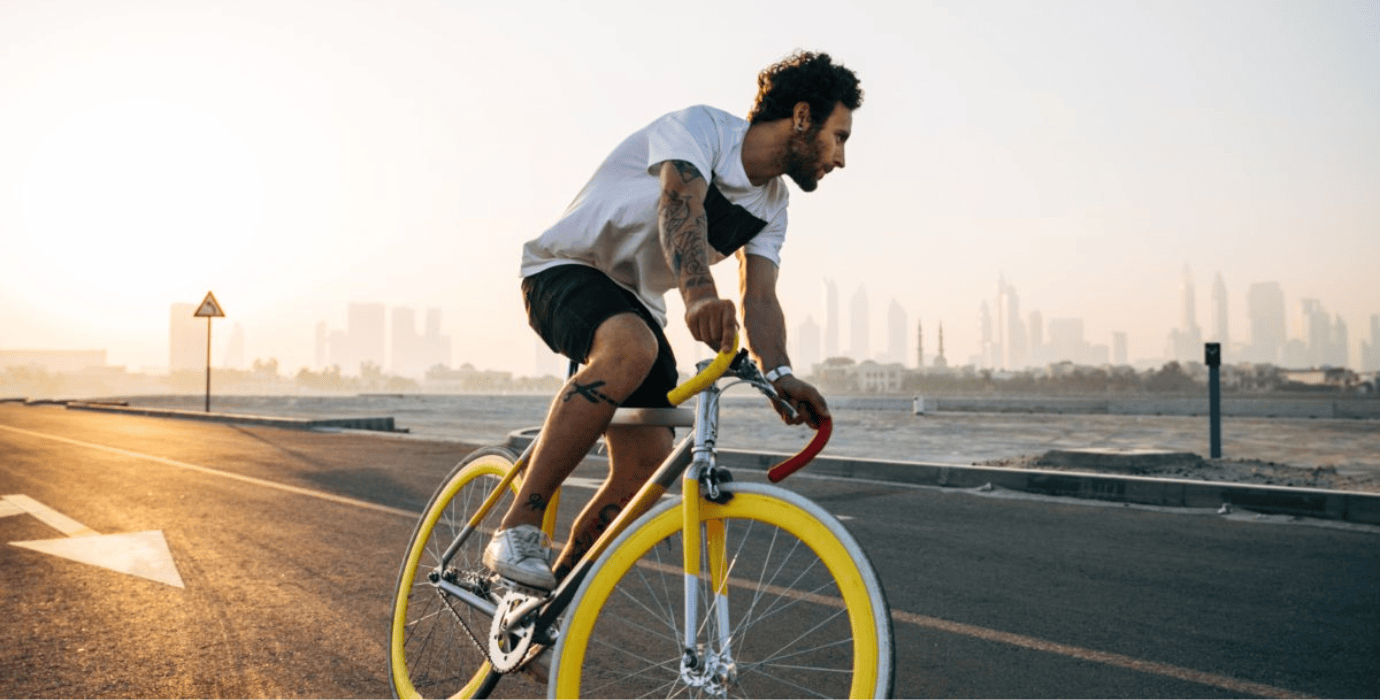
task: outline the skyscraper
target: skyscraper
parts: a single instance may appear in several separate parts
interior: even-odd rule
[[[169,347],[169,371],[175,373],[180,371],[199,370],[204,371],[206,367],[207,353],[207,339],[206,320],[194,317],[197,307],[193,304],[173,304],[170,308]]]
[[[1128,350],[1127,335],[1125,332],[1117,331],[1113,332],[1112,353],[1112,363],[1116,365],[1128,365]]]
[[[888,362],[905,363],[907,358],[907,318],[904,310],[897,300],[893,298],[890,303],[888,313]]]
[[[1285,309],[1284,296],[1282,290],[1277,282],[1252,283],[1248,291],[1247,300],[1249,320],[1250,338],[1247,355],[1249,361],[1260,363],[1278,363],[1282,358],[1282,353],[1286,340]]]
[[[985,299],[981,302],[979,314],[979,358],[976,364],[989,368],[997,366],[1000,352],[999,347],[993,341],[993,328],[992,317],[988,303]]]
[[[824,353],[826,358],[839,356],[839,344],[840,324],[838,314],[838,301],[837,286],[833,280],[826,278],[823,283],[823,315]]]
[[[1180,314],[1179,327],[1170,333],[1167,354],[1172,360],[1202,362],[1203,346],[1201,329],[1198,325],[1196,314],[1196,301],[1194,281],[1189,267],[1185,264],[1179,287]]]
[[[381,368],[385,367],[386,351],[386,312],[385,305],[380,303],[350,303],[347,309],[347,331],[351,343],[357,351],[359,363],[369,362]]]
[[[1215,276],[1212,293],[1213,325],[1211,340],[1220,343],[1225,352],[1230,352],[1230,339],[1228,315],[1228,293],[1222,276],[1219,271]]]
[[[871,359],[870,340],[870,309],[865,285],[860,285],[850,301],[850,356],[859,362]]]
[[[1191,271],[1187,263],[1184,268],[1179,287],[1180,301],[1180,329],[1188,331],[1198,329],[1196,314],[1195,286]]]
[[[452,354],[452,343],[451,336],[440,334],[441,318],[441,310],[436,308],[428,308],[426,311],[425,330],[422,340],[423,369],[428,370],[438,365],[450,367],[453,361]]]
[[[1363,339],[1360,344],[1361,354],[1358,370],[1364,372],[1380,371],[1380,315],[1372,314],[1369,320],[1369,334],[1368,339]]]
[[[416,315],[414,309],[407,307],[393,307],[391,317],[391,352],[390,369],[392,373],[402,376],[417,376],[425,371],[425,359],[421,355],[421,338],[416,331]]]

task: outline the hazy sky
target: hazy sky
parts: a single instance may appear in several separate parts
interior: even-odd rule
[[[246,330],[246,359],[276,357],[288,374],[312,363],[317,322],[343,330],[347,301],[441,308],[460,361],[527,374],[535,355],[516,286],[520,246],[557,217],[604,155],[626,134],[665,112],[703,102],[745,115],[759,69],[800,47],[827,51],[860,74],[867,100],[855,116],[847,163],[808,195],[794,189],[781,289],[792,327],[820,311],[823,277],[837,281],[842,309],[864,281],[871,300],[874,351],[884,347],[886,309],[892,297],[929,330],[943,323],[951,361],[977,353],[978,310],[1002,274],[1019,291],[1023,312],[1084,317],[1089,341],[1106,344],[1114,330],[1128,333],[1131,359],[1159,356],[1177,319],[1177,287],[1186,264],[1196,277],[1200,325],[1208,326],[1211,279],[1220,270],[1230,292],[1234,338],[1246,340],[1245,295],[1251,282],[1280,281],[1293,316],[1297,298],[1313,297],[1347,322],[1355,346],[1380,301],[1380,2],[1111,2],[706,2],[693,6],[648,2],[549,2],[0,0],[0,348],[108,349],[111,364],[167,367],[168,306],[215,293],[229,317],[216,321],[218,354],[234,322]],[[732,261],[715,268],[723,292],[737,289]],[[688,333],[671,335],[689,360]]]

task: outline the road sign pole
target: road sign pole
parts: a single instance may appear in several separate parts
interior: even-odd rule
[[[193,317],[205,317],[207,321],[206,368],[206,377],[205,412],[209,413],[210,405],[211,379],[211,322],[213,317],[221,317],[225,315],[214,295],[209,291]]]
[[[1205,362],[1209,371],[1209,411],[1210,425],[1209,436],[1210,458],[1217,459],[1222,457],[1221,438],[1220,370],[1221,358],[1221,348],[1220,343],[1206,343],[1205,348]]]
[[[209,413],[211,384],[211,317],[207,316],[207,348],[206,373],[205,412]]]

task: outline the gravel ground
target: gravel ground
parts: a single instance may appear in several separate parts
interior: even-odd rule
[[[1254,459],[1204,459],[1200,457],[1137,470],[1133,473],[1138,476],[1295,487],[1380,493],[1380,475],[1363,472],[1339,473],[1336,466],[1302,467]],[[1125,470],[1089,468],[1064,464],[1055,453],[1047,452],[1041,455],[999,459],[980,462],[981,466],[997,466],[1058,471],[1090,471],[1104,473],[1129,473]]]

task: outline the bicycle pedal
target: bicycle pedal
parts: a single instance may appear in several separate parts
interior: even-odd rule
[[[544,599],[550,596],[551,591],[545,589],[533,587],[503,576],[494,572],[490,577],[491,586],[495,588],[500,588],[508,593],[513,593],[532,598],[537,598]]]

